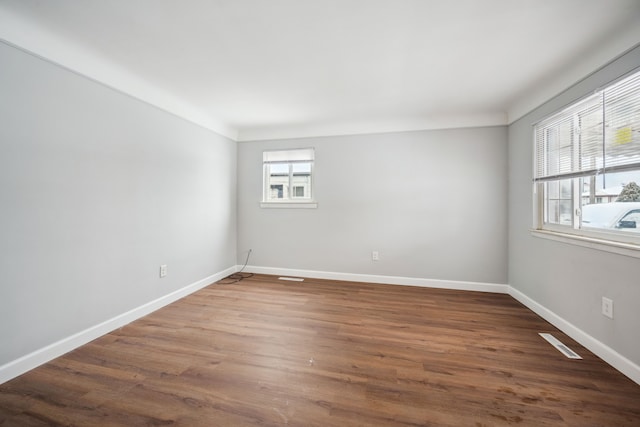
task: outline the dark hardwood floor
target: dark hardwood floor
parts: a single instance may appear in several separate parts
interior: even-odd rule
[[[502,426],[640,426],[640,387],[507,295],[308,279],[303,282],[278,281],[277,277],[257,275],[234,284],[215,284],[0,386],[0,426],[142,426],[151,425],[208,426]],[[549,331],[584,359],[569,360],[537,334]]]

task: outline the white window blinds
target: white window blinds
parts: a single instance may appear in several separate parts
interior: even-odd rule
[[[272,151],[267,151],[263,152],[263,164],[284,163],[313,162],[315,153],[313,148],[306,148],[304,149],[296,149]]]
[[[626,78],[542,121],[535,126],[535,147],[536,164],[534,181],[539,182],[588,176],[621,171],[640,169],[640,71]]]
[[[605,91],[604,97],[605,133],[605,169],[609,171],[618,171],[636,169],[640,169],[640,72],[628,78],[623,80]]]

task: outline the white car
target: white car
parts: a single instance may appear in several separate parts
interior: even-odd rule
[[[640,232],[640,202],[614,202],[612,203],[606,203],[586,205],[582,207],[582,226],[588,228],[615,229]]]

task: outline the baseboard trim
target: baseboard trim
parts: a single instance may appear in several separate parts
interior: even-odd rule
[[[505,284],[501,284],[474,282],[443,280],[393,276],[362,274],[331,272],[311,270],[280,268],[253,266],[246,266],[244,271],[259,274],[264,274],[284,276],[293,276],[333,280],[387,284],[436,288],[446,289],[476,291],[496,293],[509,293],[509,286]],[[243,266],[238,266],[239,269]]]
[[[508,294],[575,340],[636,383],[640,385],[640,366],[634,363],[513,287],[503,284],[441,280],[392,276],[345,273],[252,266],[246,266],[243,271],[262,274],[305,277],[322,279],[426,287],[445,289],[477,291]],[[237,265],[226,269],[122,314],[49,345],[1,366],[0,367],[0,384],[1,384],[87,343],[203,288],[241,269],[243,266]]]
[[[611,348],[586,333],[561,317],[509,285],[484,283],[401,277],[345,273],[253,266],[246,266],[244,271],[260,274],[305,277],[323,279],[414,286],[459,290],[466,290],[508,294],[575,340],[633,381],[640,385],[640,367]]]
[[[509,294],[524,305],[556,327],[589,350],[636,383],[640,385],[640,366],[621,355],[614,350],[548,309],[513,287],[509,287]]]
[[[62,355],[114,330],[126,325],[159,309],[207,286],[237,271],[237,267],[233,266],[224,270],[156,299],[75,334],[0,366],[0,384],[12,379],[53,359]]]

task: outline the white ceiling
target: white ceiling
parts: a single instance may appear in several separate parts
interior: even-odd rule
[[[640,0],[143,0],[0,0],[0,37],[10,43],[237,140],[244,140],[507,124],[640,42]]]

